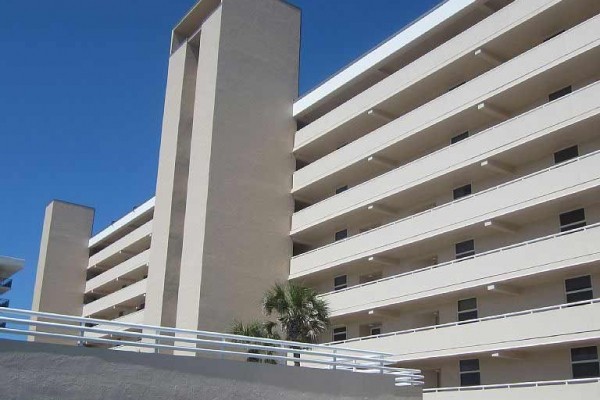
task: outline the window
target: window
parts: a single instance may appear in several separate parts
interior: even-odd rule
[[[343,341],[347,339],[347,329],[344,325],[343,327],[338,327],[333,329],[333,336],[332,338],[334,342],[339,341]]]
[[[563,213],[559,215],[560,225],[560,231],[564,232],[580,228],[586,226],[585,216],[585,212],[583,208]]]
[[[374,326],[370,328],[370,335],[372,336],[376,335],[380,335],[382,331],[381,330],[381,326]]]
[[[335,241],[343,240],[344,239],[348,237],[348,233],[347,229],[345,229],[340,231],[339,231],[335,233]]]
[[[469,136],[469,132],[467,131],[451,138],[451,144],[454,144],[458,142],[468,138]]]
[[[342,275],[334,278],[334,291],[342,290],[343,289],[347,288],[347,275]]]
[[[571,349],[571,355],[572,373],[574,379],[598,377],[600,376],[600,367],[597,347],[593,346],[589,347],[584,347]]]
[[[477,298],[471,298],[458,301],[458,321],[464,321],[476,319],[478,318],[477,302]]]
[[[347,190],[348,190],[348,185],[343,185],[345,186],[342,186],[336,189],[335,192],[337,194],[341,193]]]
[[[548,98],[550,102],[558,99],[562,97],[571,93],[572,91],[572,86],[568,86],[549,94]]]
[[[582,301],[589,300],[593,298],[593,290],[591,280],[591,275],[586,275],[588,276],[584,276],[568,279],[565,280],[565,288],[567,303],[570,303]]]
[[[475,253],[474,244],[474,240],[468,240],[455,244],[455,252],[456,256],[455,257],[456,259],[460,259],[473,256]]]
[[[565,32],[565,29],[563,29],[549,36],[544,39],[543,38],[543,42],[549,41],[550,40],[556,37]]]
[[[456,200],[469,195],[472,193],[472,189],[471,184],[468,184],[457,188],[453,190],[453,196],[454,200]]]
[[[460,360],[459,364],[460,370],[460,382],[461,386],[476,386],[481,384],[481,380],[479,363],[479,359],[469,359],[467,360]]]
[[[577,145],[558,151],[554,153],[554,158],[555,164],[559,164],[559,163],[567,161],[571,159],[577,158],[579,156],[578,147]]]

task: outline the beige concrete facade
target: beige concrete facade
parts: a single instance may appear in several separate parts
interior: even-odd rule
[[[591,0],[449,0],[301,98],[297,98],[301,12],[280,0],[201,0],[174,29],[169,62],[156,196],[90,239],[91,211],[49,209],[43,236],[35,304],[42,309],[59,301],[58,312],[183,328],[227,331],[233,320],[260,317],[260,297],[272,283],[289,279],[315,288],[331,307],[332,328],[321,340],[346,347],[389,352],[400,365],[424,370],[427,399],[594,398],[599,391],[600,273],[600,2]],[[67,254],[59,235],[52,235],[52,222],[64,218],[81,240],[67,251],[77,258],[66,263],[50,256],[54,247]],[[73,297],[64,297],[49,277],[72,271]]]

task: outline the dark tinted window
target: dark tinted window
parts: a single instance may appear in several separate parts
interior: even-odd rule
[[[566,293],[567,303],[572,303],[582,301],[589,300],[593,298],[593,292],[591,280],[591,276],[587,275],[589,276],[584,276],[565,280],[565,289]]]
[[[578,147],[577,145],[558,151],[554,153],[554,158],[555,164],[570,160],[571,159],[576,158],[579,156]]]
[[[476,386],[481,384],[480,374],[479,359],[470,359],[468,360],[461,360],[459,365],[460,367],[460,380],[461,386]]]
[[[552,93],[548,95],[549,101],[553,101],[571,93],[572,92],[572,88],[571,86],[567,86]]]
[[[453,196],[454,200],[470,195],[472,193],[472,189],[471,184],[470,184],[459,187],[453,190]]]
[[[560,214],[559,216],[561,232],[567,231],[580,228],[586,226],[585,217],[585,212],[583,208]]]
[[[335,233],[335,241],[338,241],[347,238],[348,234],[347,229],[346,229],[339,231]]]
[[[476,298],[472,298],[468,299],[463,299],[458,302],[458,321],[465,321],[479,318],[478,317],[477,304]]]
[[[469,132],[467,131],[451,138],[451,144],[453,144],[468,138],[469,136]]]
[[[342,341],[347,339],[347,332],[346,327],[339,327],[333,329],[333,341]]]
[[[600,376],[600,364],[598,360],[598,354],[597,347],[591,346],[592,347],[587,347],[571,349],[572,373],[574,379],[596,377]]]
[[[375,328],[371,328],[371,335],[380,335],[381,333],[381,327],[373,327]]]
[[[339,290],[343,289],[347,287],[347,277],[346,275],[342,275],[334,278],[334,290]]]
[[[474,247],[474,240],[468,240],[455,244],[455,247],[456,259],[459,259],[472,256],[475,254]]]

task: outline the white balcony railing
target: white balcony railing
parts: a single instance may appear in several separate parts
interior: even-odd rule
[[[600,378],[584,378],[582,379],[556,380],[482,385],[478,386],[456,387],[429,388],[423,390],[425,400],[496,400],[500,399],[505,400],[520,400],[524,399],[531,400],[565,399],[595,399],[599,398],[600,392]]]
[[[600,161],[600,150],[593,152],[496,186],[389,223],[380,227],[325,245],[292,258],[290,268],[290,277],[294,279],[323,269],[373,256],[409,243],[494,218],[562,196],[595,187],[600,183],[600,175],[597,168]],[[414,226],[407,225],[418,218],[423,220],[418,222],[423,234],[419,233]]]
[[[5,323],[10,327],[0,328],[0,333],[34,337],[38,340],[61,340],[64,344],[83,345],[99,345],[117,349],[143,350],[153,352],[165,351],[174,352],[179,355],[208,355],[225,357],[245,361],[250,358],[268,360],[283,366],[298,364],[302,367],[346,370],[358,373],[394,374],[396,386],[421,386],[423,377],[419,370],[390,367],[391,362],[386,353],[370,351],[339,348],[333,348],[329,346],[251,337],[229,334],[154,326],[71,316],[25,310],[4,308],[0,310],[0,323]],[[126,339],[116,340],[100,336],[113,334]],[[114,328],[101,328],[97,326],[110,326]],[[98,337],[90,336],[95,333]]]
[[[552,311],[565,309],[577,306],[597,304],[600,304],[600,299],[596,299],[588,300],[533,309],[508,313],[490,316],[474,319],[429,326],[411,329],[362,337],[354,338],[342,341],[332,342],[328,343],[328,345],[336,345],[363,341],[389,337],[398,336],[415,333],[442,329],[464,325],[489,321],[500,320],[520,316],[537,314]]]
[[[382,283],[396,280],[403,277],[413,276],[425,272],[456,265],[464,265],[469,260],[477,260],[495,254],[505,253],[511,250],[525,248],[540,243],[547,242],[552,240],[581,232],[597,231],[600,227],[600,222],[564,232],[560,232],[514,244],[475,254],[471,256],[434,265],[409,271],[364,283],[321,294],[322,298],[341,294],[372,286],[378,286]],[[584,254],[578,253],[577,255],[581,257]],[[548,260],[544,260],[544,263],[549,264]],[[599,247],[596,252],[600,251]],[[565,258],[563,253],[562,259]]]
[[[558,100],[542,105],[458,142],[428,154],[414,161],[387,172],[367,181],[354,186],[343,192],[311,205],[293,214],[291,231],[292,235],[310,228],[335,217],[351,212],[389,197],[462,168],[485,160],[491,157],[545,136],[583,120],[598,115],[600,108],[600,81],[577,90]]]
[[[555,39],[540,45],[483,74],[452,91],[448,92],[381,127],[326,155],[294,173],[292,194],[324,178],[382,151],[447,119],[517,87],[543,74],[559,64],[563,64],[597,48],[600,43],[600,15],[592,18],[569,30]]]

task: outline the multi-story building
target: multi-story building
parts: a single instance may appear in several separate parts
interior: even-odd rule
[[[46,211],[34,309],[194,329],[227,330],[232,320],[259,317],[260,296],[273,282],[286,279],[314,287],[330,304],[332,328],[322,340],[346,347],[390,352],[399,365],[423,369],[429,398],[591,398],[600,394],[598,348],[600,344],[600,270],[600,2],[593,0],[448,0],[298,100],[299,10],[279,0],[203,0],[174,28],[155,197],[92,237],[93,209],[54,201]]]
[[[12,289],[13,281],[11,277],[16,273],[22,269],[24,265],[24,260],[4,256],[0,256],[0,307],[9,307],[10,302],[9,299],[3,298],[6,293]],[[4,327],[5,323],[0,323],[0,327]]]

